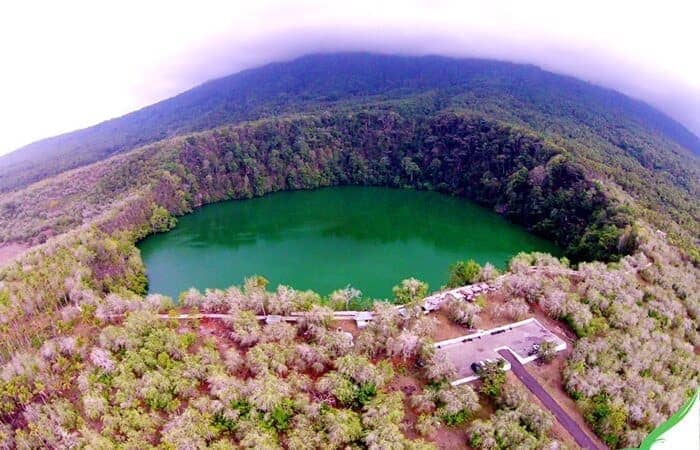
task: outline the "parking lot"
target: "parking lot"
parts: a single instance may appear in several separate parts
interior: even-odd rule
[[[478,377],[470,367],[472,363],[488,359],[503,359],[497,352],[501,349],[509,349],[523,365],[536,359],[537,355],[532,353],[533,345],[548,341],[554,342],[557,352],[566,349],[566,343],[535,319],[531,318],[526,320],[436,343],[435,345],[438,352],[444,352],[457,369],[457,376],[452,384],[459,384],[477,379]]]

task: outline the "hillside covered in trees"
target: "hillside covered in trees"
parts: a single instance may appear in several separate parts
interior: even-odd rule
[[[568,330],[574,347],[558,375],[577,412],[610,447],[633,446],[680,407],[697,385],[700,363],[697,355],[700,306],[698,159],[690,153],[696,139],[647,107],[622,96],[529,67],[483,62],[348,55],[310,57],[213,82],[151,108],[166,108],[149,123],[149,108],[115,121],[111,133],[103,125],[63,137],[60,170],[93,162],[20,188],[30,181],[50,175],[48,158],[25,178],[2,178],[6,191],[0,198],[0,241],[32,247],[0,271],[0,448],[70,447],[109,448],[434,448],[449,434],[464,448],[558,448],[562,439],[549,416],[521,388],[496,373],[480,384],[455,388],[446,383],[453,369],[430,350],[440,324],[413,307],[429,289],[414,279],[397,284],[395,301],[409,305],[404,316],[380,300],[373,305],[377,320],[351,338],[331,320],[330,309],[346,307],[355,294],[343,288],[326,298],[252,277],[241,288],[184,292],[179,300],[145,294],[148,279],[135,243],[149,234],[169,230],[180,216],[210,202],[255,197],[276,191],[351,184],[434,190],[471,199],[558,243],[569,257],[561,260],[542,254],[516,256],[502,275],[489,266],[454,274],[449,284],[485,280],[497,289],[473,304],[449,304],[444,314],[464,334],[493,317],[503,323],[537,313]],[[181,322],[166,317],[186,310],[229,314],[224,322]],[[303,312],[297,324],[259,324],[255,314],[286,314]],[[164,136],[216,126],[209,130],[157,140]],[[125,133],[128,120],[143,130]],[[342,77],[328,77],[331,63]],[[247,100],[227,96],[238,89]]]
[[[268,120],[249,125],[227,128],[151,146],[97,166],[77,171],[8,196],[2,203],[3,241],[40,242],[51,234],[63,232],[83,222],[90,205],[98,211],[117,195],[148,186],[152,188],[153,201],[178,216],[203,204],[230,198],[248,198],[279,190],[303,189],[342,184],[381,185],[435,190],[465,197],[495,208],[510,219],[556,241],[574,259],[615,259],[635,247],[630,212],[605,195],[600,186],[585,177],[583,169],[572,162],[565,151],[525,131],[465,115],[449,113],[431,117],[413,117],[392,111],[380,110],[355,113]],[[63,183],[80,190],[73,197],[74,203],[68,203],[61,187]],[[50,208],[54,214],[50,220],[35,220]],[[51,191],[60,197],[51,199]]]
[[[585,142],[597,152],[616,150],[611,156],[626,156],[637,159],[644,168],[671,171],[680,167],[671,167],[668,152],[682,154],[681,147],[700,154],[700,139],[677,123],[643,103],[573,78],[552,74],[535,67],[494,61],[437,57],[407,57],[365,54],[310,55],[290,62],[272,64],[208,82],[172,98],[119,118],[113,119],[92,127],[36,142],[0,158],[0,190],[11,190],[65,170],[87,164],[124,151],[177,134],[208,129],[227,124],[296,112],[314,112],[338,106],[408,98],[429,92],[434,98],[432,109],[468,106],[501,119],[518,120],[544,134],[562,134],[565,138]]]
[[[377,107],[404,109],[408,115],[432,115],[451,110],[470,111],[491,121],[498,121],[527,129],[569,151],[596,177],[610,179],[635,199],[646,219],[672,234],[674,240],[689,250],[699,234],[700,164],[696,156],[700,151],[700,139],[675,122],[647,105],[614,92],[575,79],[546,72],[535,67],[490,61],[436,57],[407,57],[365,54],[310,55],[290,62],[273,64],[209,82],[170,99],[96,126],[37,142],[0,158],[0,191],[10,191],[72,168],[79,167],[169,136],[257,119],[297,113],[314,114],[326,111],[353,111]]]

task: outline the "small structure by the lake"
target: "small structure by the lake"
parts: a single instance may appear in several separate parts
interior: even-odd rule
[[[453,386],[476,380],[480,377],[472,369],[472,364],[482,361],[503,359],[497,352],[504,349],[510,351],[521,364],[526,364],[535,360],[540,356],[533,350],[545,342],[553,342],[556,353],[564,350],[568,347],[565,341],[550,331],[535,318],[530,318],[525,320],[435,343],[436,350],[445,354],[455,367],[457,371],[457,378],[451,382]],[[510,370],[510,365],[505,360],[504,370]]]

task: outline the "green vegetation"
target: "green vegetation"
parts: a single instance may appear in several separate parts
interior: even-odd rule
[[[556,347],[554,343],[550,341],[544,341],[540,346],[537,353],[539,358],[543,361],[547,363],[551,362],[556,356],[556,351],[555,347]]]
[[[649,222],[671,234],[675,243],[696,256],[699,217],[700,165],[691,152],[700,153],[700,140],[674,121],[642,103],[574,79],[547,73],[533,67],[479,60],[457,60],[436,57],[414,58],[360,54],[308,56],[288,63],[275,64],[210,82],[179,96],[117,119],[87,129],[38,142],[0,159],[0,190],[18,189],[31,182],[175,135],[286,114],[346,114],[375,108],[399,111],[405,116],[432,115],[459,110],[528,130],[570,153],[577,163],[601,180],[611,180],[625,192],[625,203]],[[415,168],[427,167],[413,158],[396,160],[411,182]],[[604,227],[599,227],[596,232],[605,240]],[[627,201],[626,195],[632,196],[637,204]]]
[[[486,395],[495,398],[501,396],[501,389],[506,380],[506,377],[504,369],[504,359],[499,359],[493,362],[486,362],[478,371],[478,375],[480,376],[481,384],[481,392]]]
[[[356,113],[272,120],[228,128],[153,145],[12,194],[0,203],[0,223],[4,241],[41,242],[51,235],[75,227],[88,216],[116,210],[122,211],[100,227],[108,233],[128,229],[138,238],[154,226],[170,226],[159,217],[161,206],[176,216],[207,203],[232,198],[248,198],[280,190],[312,188],[338,184],[378,185],[431,189],[463,196],[501,211],[507,218],[553,240],[573,257],[580,259],[598,256],[613,260],[634,248],[626,244],[611,249],[609,239],[589,239],[602,229],[617,236],[620,243],[629,243],[631,216],[595,183],[586,178],[582,169],[562,150],[526,131],[460,113],[448,113],[432,117],[402,115],[392,111],[369,111]],[[406,157],[415,162],[421,170],[406,173]],[[50,217],[43,217],[40,210],[54,210]],[[60,193],[67,190],[74,192],[70,197]]]
[[[148,301],[135,304],[140,310],[131,312],[123,322],[104,327],[94,342],[49,340],[42,346],[41,355],[32,365],[14,366],[19,376],[42,380],[44,391],[56,388],[63,374],[59,365],[62,360],[76,363],[72,375],[77,381],[78,408],[61,399],[52,400],[25,414],[27,425],[10,438],[20,448],[98,445],[102,447],[150,448],[154,442],[160,442],[161,448],[197,448],[226,445],[236,442],[245,447],[279,448],[283,445],[295,448],[342,448],[348,445],[363,445],[369,448],[385,448],[389,445],[408,445],[398,426],[403,416],[402,396],[386,390],[386,384],[394,375],[387,363],[372,364],[362,351],[355,351],[345,340],[345,335],[321,325],[313,308],[299,327],[283,324],[290,332],[280,333],[279,327],[270,326],[261,331],[258,342],[248,345],[246,351],[224,336],[191,339],[197,328],[157,319]],[[227,292],[226,304],[235,311],[261,292],[250,287],[237,298],[232,290]],[[276,355],[275,361],[262,364],[258,350],[268,355]],[[342,392],[339,385],[346,385],[353,394],[348,398]],[[418,441],[410,444],[422,448],[434,448]],[[16,398],[7,392],[3,398]]]
[[[410,278],[402,281],[400,285],[394,286],[393,291],[396,304],[409,304],[421,300],[427,296],[428,292],[428,285],[414,278]]]
[[[289,105],[295,96],[271,102],[253,100],[250,112],[234,109],[227,121],[303,110],[307,113],[266,119],[163,140],[4,195],[0,202],[1,242],[36,246],[0,272],[0,447],[177,448],[432,448],[431,438],[442,426],[465,430],[473,448],[539,448],[558,445],[550,437],[551,418],[505,380],[500,368],[488,369],[478,395],[471,386],[450,387],[456,368],[432,346],[436,321],[413,306],[428,288],[413,278],[396,285],[395,299],[407,305],[405,311],[377,301],[372,307],[376,319],[354,336],[337,328],[328,305],[345,309],[359,300],[350,286],[327,297],[282,286],[271,288],[263,277],[248,278],[242,287],[184,292],[176,309],[171,299],[158,295],[143,296],[148,282],[135,242],[149,234],[170,229],[177,217],[210,202],[253,197],[276,191],[353,184],[434,190],[473,199],[561,245],[571,260],[536,253],[517,255],[500,277],[490,264],[479,269],[469,262],[455,265],[453,284],[488,279],[498,291],[486,302],[445,304],[445,313],[457,323],[474,328],[487,306],[503,323],[541,310],[577,335],[562,375],[566,389],[593,430],[611,447],[631,447],[678,409],[698,385],[700,293],[698,259],[698,162],[682,146],[693,146],[694,138],[641,104],[589,87],[584,95],[569,95],[578,82],[526,68],[509,72],[496,63],[487,78],[476,61],[470,76],[443,79],[449,88],[392,95],[375,83],[378,77],[358,78],[373,98],[349,98],[347,84],[334,99],[325,95],[337,86],[326,77],[297,110]],[[119,139],[101,128],[57,140],[68,153],[74,146],[64,144],[86,135],[84,150],[62,160],[56,170],[80,165],[181,130],[221,125],[213,115],[200,116],[183,106],[182,119],[162,128],[160,120],[147,121],[149,110],[130,117],[137,132],[130,134],[118,126]],[[224,321],[188,321],[157,317],[184,310],[228,314]],[[3,182],[10,189],[51,173],[43,163]],[[286,315],[301,311],[297,323],[262,324],[256,314]],[[255,82],[271,99],[286,86]],[[496,408],[490,417],[475,418],[484,403]]]
[[[480,265],[473,260],[469,260],[465,262],[463,261],[456,262],[450,269],[447,287],[456,287],[474,283],[474,282],[478,281],[478,277],[480,273],[481,269]]]
[[[530,400],[526,391],[521,387],[517,385],[501,382],[497,393],[493,394],[497,409],[491,418],[487,420],[476,420],[468,428],[469,442],[472,447],[479,449],[541,448],[557,448],[560,443],[551,441],[547,436],[555,420],[550,413],[541,409],[538,405]]]
[[[603,392],[591,398],[584,408],[586,420],[590,422],[593,426],[594,431],[601,437],[605,443],[613,447],[619,446],[620,436],[624,430],[627,419],[627,412],[623,404],[611,405],[609,396]]]
[[[643,242],[638,252],[621,260],[619,264],[582,263],[575,272],[549,255],[535,254],[518,256],[511,261],[509,274],[503,279],[503,293],[508,300],[505,304],[536,304],[549,316],[566,322],[579,337],[562,373],[566,389],[575,400],[595,432],[611,447],[637,446],[649,432],[679,408],[698,384],[700,363],[693,349],[699,342],[697,330],[699,281],[698,270],[675,248],[667,243],[660,233],[640,233]]]

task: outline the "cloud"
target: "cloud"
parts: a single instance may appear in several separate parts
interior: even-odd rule
[[[207,80],[277,60],[287,60],[307,53],[357,50],[417,55],[435,54],[492,58],[534,64],[551,71],[571,75],[617,90],[650,103],[700,135],[700,60],[695,55],[700,30],[693,22],[700,12],[700,5],[688,3],[649,4],[593,0],[585,2],[459,1],[359,1],[339,3],[310,0],[239,2],[204,0],[195,3],[122,1],[113,3],[75,2],[41,5],[44,14],[35,14],[39,4],[21,3],[0,15],[0,39],[5,68],[0,74],[0,120],[8,126],[0,139],[0,154],[33,140],[99,122],[171,96]]]

